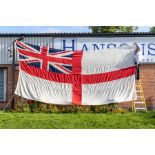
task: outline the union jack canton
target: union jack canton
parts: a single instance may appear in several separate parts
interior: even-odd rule
[[[71,74],[72,72],[72,63],[73,51],[63,51],[60,49],[56,49],[46,47],[48,46],[31,45],[33,44],[24,43],[17,41],[16,44],[16,48],[18,49],[19,55],[19,61],[25,62],[26,63],[31,66],[38,67],[36,68],[44,69],[51,72],[58,73],[67,74]]]

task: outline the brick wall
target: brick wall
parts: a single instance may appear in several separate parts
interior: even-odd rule
[[[8,101],[5,102],[1,102],[0,100],[0,109],[3,109],[11,98],[12,96],[12,65],[0,65],[0,68],[6,68],[7,70],[7,89],[6,100]],[[18,75],[18,71],[16,71],[15,76],[15,77],[17,83]],[[11,108],[11,104],[9,104],[8,108]]]
[[[155,109],[155,64],[147,64],[140,66],[140,78],[142,83],[142,87],[144,92],[144,95],[146,100],[147,106],[149,110]],[[120,103],[119,105],[126,108],[131,108],[131,102],[127,102],[123,103]]]
[[[140,73],[142,84],[142,85],[144,92],[145,97],[147,105],[148,105],[148,108],[153,109],[155,109],[155,64],[150,64],[152,65],[145,65],[141,66],[141,73],[140,71],[141,75]]]
[[[149,109],[155,109],[155,64],[150,64],[148,65],[142,65],[140,68],[140,75],[142,83],[142,85],[144,92],[146,101]],[[0,67],[6,67],[8,69],[8,73],[7,88],[7,101],[11,98],[12,94],[12,66],[10,65],[0,65]],[[131,108],[131,102],[127,102],[123,103],[119,103],[119,105],[125,108]],[[6,104],[6,102],[0,102],[0,108],[2,109]],[[16,81],[17,83],[18,75],[18,69],[16,72]],[[8,106],[11,107],[11,106],[12,105]],[[17,96],[16,99],[17,101]]]

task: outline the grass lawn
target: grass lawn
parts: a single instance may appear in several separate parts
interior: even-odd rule
[[[33,113],[20,113],[2,112],[4,113],[0,113],[0,128],[9,129],[127,129],[131,128],[135,129],[154,128],[155,128],[155,112],[139,113],[135,113],[129,112],[124,114],[106,113],[101,113],[97,114],[89,113],[69,114],[61,114]]]

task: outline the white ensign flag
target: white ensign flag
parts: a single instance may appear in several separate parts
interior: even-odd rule
[[[53,104],[58,104],[67,105],[71,104],[86,105],[99,105],[111,103],[115,103],[133,100],[133,96],[135,92],[135,72],[136,70],[134,60],[136,46],[128,46],[125,48],[121,48],[107,49],[99,51],[89,51],[85,52],[79,51],[64,51],[57,49],[49,49],[48,47],[44,46],[41,47],[24,43],[17,41],[16,45],[19,55],[19,77],[15,93],[20,96],[24,97],[24,98],[43,102]]]

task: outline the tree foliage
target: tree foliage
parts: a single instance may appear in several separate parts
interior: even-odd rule
[[[151,27],[149,31],[151,33],[155,33],[155,27]]]
[[[92,33],[109,33],[122,32],[126,32],[130,33],[135,31],[135,29],[136,31],[138,27],[134,26],[91,26],[88,28],[92,30]]]

